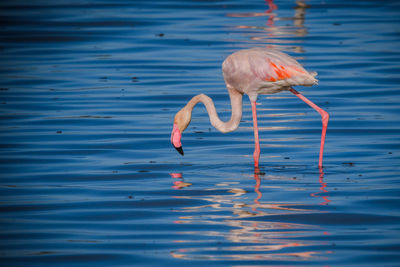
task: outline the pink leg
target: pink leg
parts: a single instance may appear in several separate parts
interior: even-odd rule
[[[259,166],[260,149],[258,131],[257,117],[256,108],[256,102],[254,101],[251,102],[252,106],[253,122],[255,144],[255,148],[254,153],[253,155],[255,168],[258,168]]]
[[[313,108],[321,115],[322,119],[322,129],[321,142],[320,149],[319,162],[318,167],[322,169],[323,153],[325,140],[327,127],[329,119],[329,115],[327,112],[320,108],[301,94],[292,88],[291,87],[290,91],[306,103]]]

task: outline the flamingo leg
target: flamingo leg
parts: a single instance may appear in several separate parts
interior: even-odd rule
[[[254,101],[251,102],[252,108],[253,122],[255,146],[254,154],[253,155],[255,168],[259,168],[260,148],[258,132],[257,116],[256,109],[256,102]]]
[[[322,169],[323,153],[324,147],[326,134],[329,118],[329,114],[309,100],[297,91],[292,88],[291,87],[290,91],[310,106],[314,109],[321,115],[322,119],[322,133],[321,138],[320,151],[318,167]]]

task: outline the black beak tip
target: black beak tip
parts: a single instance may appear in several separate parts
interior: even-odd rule
[[[182,146],[178,147],[175,147],[175,148],[183,157],[184,153],[182,147]]]

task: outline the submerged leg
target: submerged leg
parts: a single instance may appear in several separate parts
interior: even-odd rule
[[[259,166],[260,149],[258,131],[257,117],[256,108],[256,103],[257,102],[253,101],[251,103],[252,106],[253,122],[255,146],[254,154],[253,155],[255,168],[258,168]]]
[[[322,169],[323,153],[325,140],[327,127],[329,119],[329,114],[325,111],[316,105],[301,94],[292,88],[291,87],[290,91],[310,106],[314,109],[321,115],[322,119],[322,133],[321,138],[320,151],[318,167]]]

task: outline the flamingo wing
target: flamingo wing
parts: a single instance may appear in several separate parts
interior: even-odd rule
[[[258,79],[271,83],[278,82],[282,84],[282,86],[288,86],[303,85],[307,86],[316,84],[317,80],[315,79],[316,73],[306,71],[296,60],[281,52],[271,49],[261,48],[249,49],[249,62],[250,68]]]

